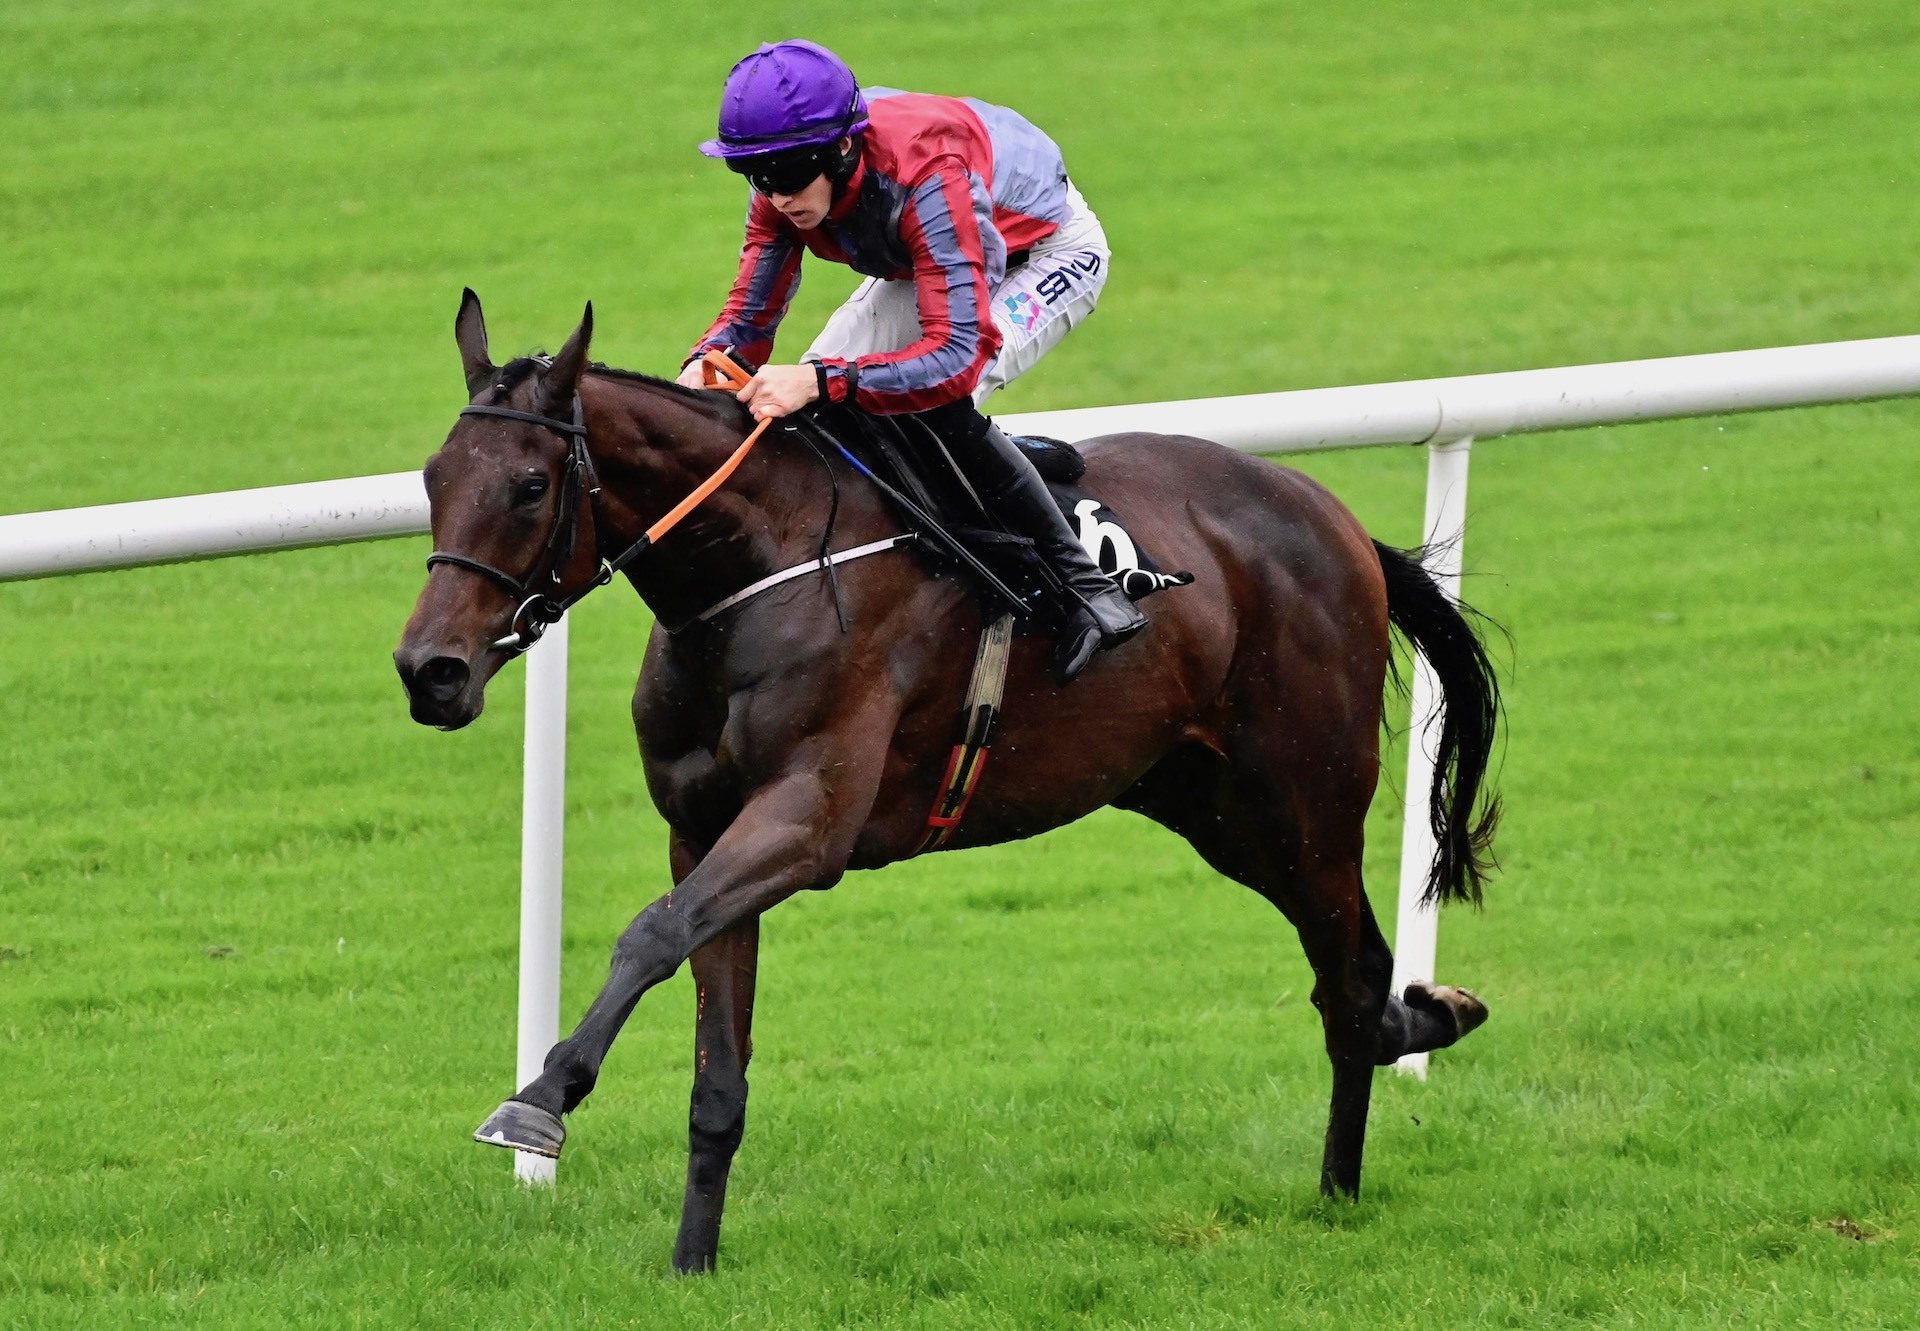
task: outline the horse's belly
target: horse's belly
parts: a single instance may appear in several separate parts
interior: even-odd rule
[[[1086,674],[1064,689],[1055,687],[1048,673],[1052,644],[1044,635],[1027,635],[1016,641],[994,740],[963,818],[942,848],[959,849],[1020,840],[1070,823],[1117,800],[1178,743],[1206,741],[1211,728],[1199,698],[1211,699],[1217,689],[1211,662],[1196,657],[1176,616],[1163,613],[1149,632],[1110,656],[1099,657]],[[854,868],[873,867],[911,855],[926,837],[929,814],[943,787],[959,712],[951,700],[930,717],[902,726],[870,823],[856,848]]]

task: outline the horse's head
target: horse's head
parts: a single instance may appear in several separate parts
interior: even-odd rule
[[[579,326],[552,361],[531,357],[498,370],[490,361],[480,300],[468,289],[454,325],[471,402],[424,470],[434,548],[425,585],[393,656],[416,721],[448,729],[463,727],[480,714],[489,678],[537,637],[545,607],[589,583],[599,568],[591,502],[592,469],[585,452],[578,394],[593,324],[590,304]]]

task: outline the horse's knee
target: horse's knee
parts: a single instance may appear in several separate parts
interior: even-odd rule
[[[689,1124],[691,1136],[696,1145],[733,1153],[743,1136],[748,1086],[744,1078],[716,1079],[703,1077],[695,1083],[691,1099]]]
[[[616,940],[612,954],[612,966],[615,971],[634,970],[659,973],[646,976],[651,981],[663,980],[674,972],[692,949],[692,920],[688,912],[675,913],[669,897],[650,905],[635,918]]]

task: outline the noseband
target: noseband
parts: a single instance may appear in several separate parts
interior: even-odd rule
[[[598,477],[587,449],[583,404],[577,391],[572,400],[572,422],[504,407],[473,405],[461,409],[461,416],[489,416],[531,422],[570,439],[569,454],[561,482],[556,514],[542,553],[526,574],[520,578],[475,558],[454,552],[434,550],[426,561],[429,571],[439,563],[467,569],[495,583],[518,602],[508,634],[491,645],[517,654],[530,648],[585,593],[610,581],[616,568],[603,560],[594,579],[574,595],[558,600],[546,590],[533,590],[545,569],[545,581],[557,588],[576,551],[579,537],[579,504],[583,486],[590,502],[599,492]],[[634,550],[617,561],[622,565]]]

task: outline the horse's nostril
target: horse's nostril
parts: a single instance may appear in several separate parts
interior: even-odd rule
[[[457,697],[465,688],[470,677],[469,667],[457,658],[441,656],[432,658],[419,668],[415,677],[420,688],[436,701],[445,702]]]

